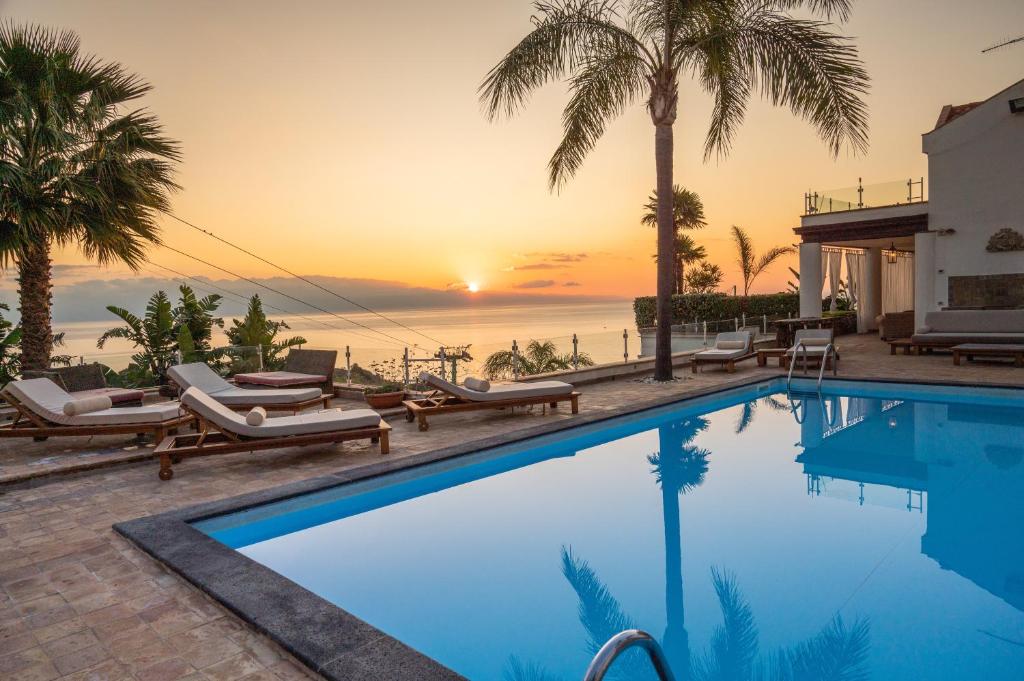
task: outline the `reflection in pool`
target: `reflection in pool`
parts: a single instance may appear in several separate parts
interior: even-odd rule
[[[600,644],[622,629],[637,626],[658,635],[680,679],[1020,679],[1024,661],[1024,413],[1015,394],[841,382],[820,395],[778,392],[774,383],[571,431],[453,463],[314,494],[197,524],[202,530],[472,679],[577,679]],[[646,661],[630,654],[613,668],[620,679],[655,678]]]

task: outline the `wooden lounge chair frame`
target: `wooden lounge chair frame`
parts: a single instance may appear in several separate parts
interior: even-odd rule
[[[347,429],[319,433],[257,438],[244,437],[221,428],[185,405],[181,407],[197,422],[197,433],[165,436],[154,451],[160,458],[159,479],[166,481],[173,477],[172,465],[190,457],[253,451],[319,444],[338,443],[351,440],[368,439],[374,444],[378,444],[382,455],[389,454],[389,435],[392,427],[382,419],[377,426]]]
[[[757,356],[756,351],[736,357],[730,358],[699,357],[695,354],[691,359],[691,369],[692,373],[697,373],[700,365],[722,365],[727,373],[735,373],[737,363]]]
[[[560,402],[571,402],[571,414],[578,414],[580,393],[576,391],[559,395],[551,395],[511,398],[503,400],[479,401],[467,400],[438,389],[422,398],[402,401],[406,411],[406,420],[410,422],[417,421],[419,431],[429,431],[428,416],[447,413],[476,411],[490,409],[500,409],[536,405],[544,405],[545,414],[547,406],[556,408]]]
[[[64,425],[51,422],[41,417],[23,404],[12,395],[5,393],[3,398],[17,410],[17,414],[12,423],[0,426],[0,437],[31,437],[37,441],[43,441],[50,437],[65,436],[86,436],[127,434],[144,435],[152,432],[155,441],[159,442],[167,437],[168,433],[192,422],[194,418],[190,413],[170,420],[153,423],[141,423],[106,425]],[[20,425],[24,419],[31,425]]]

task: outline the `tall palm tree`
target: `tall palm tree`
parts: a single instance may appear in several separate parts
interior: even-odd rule
[[[526,104],[532,91],[553,80],[568,78],[571,98],[563,113],[563,138],[549,162],[549,183],[552,190],[561,186],[577,171],[604,131],[609,121],[630,105],[643,100],[655,129],[658,248],[657,304],[656,380],[671,380],[671,295],[673,284],[672,248],[675,231],[673,217],[673,127],[677,114],[680,76],[690,75],[715,101],[705,145],[705,158],[727,152],[755,88],[771,103],[785,106],[814,125],[836,155],[846,141],[858,151],[867,147],[866,107],[862,99],[869,79],[850,40],[835,33],[827,20],[794,18],[788,11],[799,7],[825,19],[846,20],[852,0],[539,0],[534,4],[533,29],[488,73],[479,90],[488,117],[514,114]]]
[[[685,288],[684,273],[685,265],[702,260],[706,255],[702,246],[697,246],[692,237],[683,233],[683,230],[700,229],[706,226],[703,205],[699,195],[678,185],[674,185],[672,207],[675,236],[673,255],[674,270],[673,275],[674,294],[682,294]],[[644,207],[646,211],[641,218],[641,224],[657,227],[657,191],[655,190]]]
[[[737,251],[737,263],[740,268],[743,279],[743,295],[748,297],[750,288],[757,277],[780,258],[796,251],[793,247],[773,247],[758,257],[755,252],[753,243],[746,231],[735,225],[731,228]]]
[[[51,321],[51,248],[77,244],[86,256],[103,264],[122,262],[135,269],[143,262],[145,245],[159,242],[155,212],[169,208],[168,195],[174,188],[171,163],[179,158],[178,145],[164,136],[155,116],[141,109],[125,109],[151,89],[148,84],[116,63],[105,63],[80,51],[79,38],[72,32],[4,23],[0,29],[0,266],[17,265],[22,323],[22,359],[24,369],[47,369],[53,344]]]
[[[708,468],[709,451],[690,445],[694,438],[710,425],[704,417],[693,417],[659,426],[659,451],[649,456],[648,461],[653,467],[652,471],[661,489],[665,547],[666,601],[666,627],[663,639],[663,644],[672,665],[682,679],[688,679],[691,662],[689,640],[685,625],[683,589],[681,530],[679,497],[703,484]]]

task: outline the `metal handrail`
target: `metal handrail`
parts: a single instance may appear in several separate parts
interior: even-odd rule
[[[659,644],[651,635],[644,631],[635,629],[623,631],[609,639],[596,654],[588,667],[584,677],[584,681],[601,681],[619,655],[634,646],[639,646],[646,651],[661,681],[675,681],[664,652]]]
[[[787,378],[787,391],[789,390],[791,382],[793,371],[796,365],[797,353],[802,350],[802,354],[804,374],[807,374],[807,361],[808,357],[807,352],[807,347],[803,341],[799,341],[794,348],[793,356],[790,362],[790,366]]]
[[[837,363],[838,357],[835,351],[834,345],[832,343],[828,343],[822,356],[820,369],[819,370],[819,376],[817,380],[817,388],[820,393],[824,372],[828,362],[828,358],[832,356],[832,362],[833,376],[837,376]]]

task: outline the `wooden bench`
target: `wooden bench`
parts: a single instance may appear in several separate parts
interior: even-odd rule
[[[961,357],[965,357],[970,362],[974,357],[1007,358],[1013,359],[1016,367],[1024,367],[1024,345],[1018,344],[962,344],[952,347],[954,365],[961,366]]]

